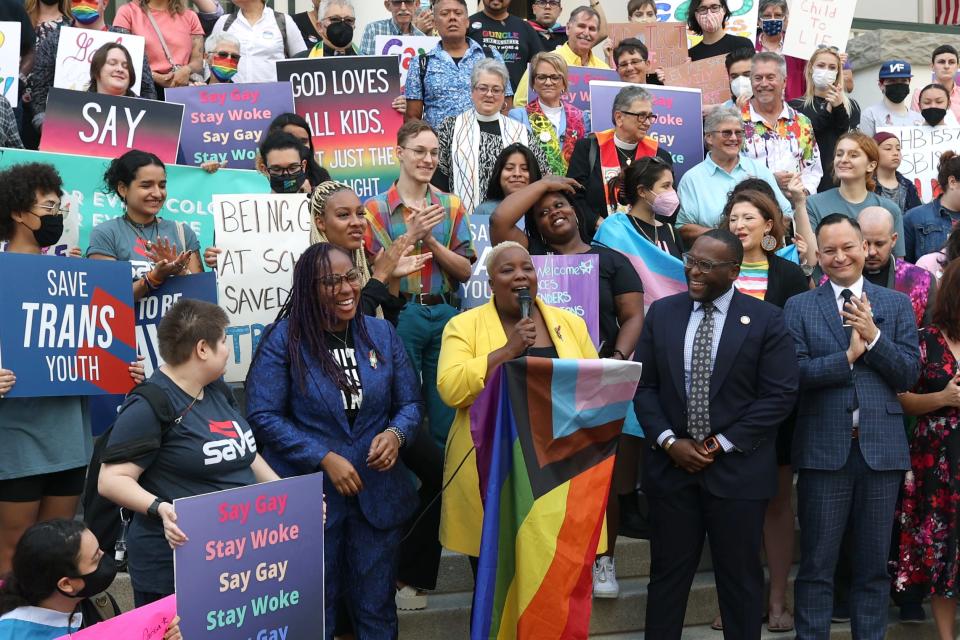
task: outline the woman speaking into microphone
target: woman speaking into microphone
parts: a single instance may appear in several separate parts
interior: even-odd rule
[[[444,330],[438,366],[438,390],[442,400],[457,411],[446,445],[443,486],[447,487],[441,506],[440,540],[444,547],[476,559],[479,555],[483,515],[477,466],[470,430],[470,407],[483,390],[490,373],[505,362],[523,356],[575,359],[596,358],[597,354],[583,320],[572,314],[537,300],[537,273],[528,251],[517,242],[507,241],[496,245],[489,254],[486,264],[492,295],[488,303],[460,314],[451,319]]]

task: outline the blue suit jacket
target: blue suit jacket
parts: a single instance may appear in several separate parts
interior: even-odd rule
[[[801,375],[801,389],[792,452],[794,466],[799,469],[838,470],[845,464],[850,451],[854,389],[859,403],[859,444],[865,460],[873,470],[910,470],[908,445],[903,424],[903,411],[896,395],[913,387],[919,375],[918,333],[910,300],[905,294],[876,286],[865,280],[864,289],[874,314],[874,321],[881,333],[877,343],[850,367],[844,354],[849,345],[830,283],[791,298],[785,308],[788,326],[795,340]]]
[[[288,322],[284,319],[267,329],[249,373],[246,391],[248,418],[266,460],[284,477],[317,471],[324,456],[333,451],[349,460],[361,478],[363,488],[357,497],[361,510],[373,526],[383,529],[399,526],[411,516],[417,505],[416,493],[405,467],[398,461],[390,471],[382,472],[368,468],[366,460],[373,438],[390,426],[398,427],[410,443],[416,434],[423,412],[420,388],[401,341],[390,322],[365,316],[368,332],[380,356],[373,368],[370,355],[373,345],[363,344],[358,334],[354,332],[363,401],[353,425],[349,424],[344,411],[340,391],[323,372],[319,363],[304,350],[303,355],[307,370],[307,380],[295,379],[287,354]],[[325,489],[328,506],[328,526],[346,512],[342,505],[345,500],[325,477]]]
[[[636,412],[652,448],[644,463],[644,492],[653,495],[667,495],[692,483],[699,483],[714,495],[727,498],[762,499],[775,496],[777,486],[775,444],[778,427],[793,409],[798,387],[798,374],[794,345],[784,324],[782,311],[775,306],[735,291],[724,324],[711,378],[710,409],[712,434],[722,433],[739,451],[721,454],[702,472],[691,474],[673,465],[672,460],[656,443],[662,433],[670,428],[679,437],[687,437],[687,400],[683,357],[685,336],[693,304],[687,292],[658,300],[649,308],[634,358],[643,363],[642,378],[635,397]]]

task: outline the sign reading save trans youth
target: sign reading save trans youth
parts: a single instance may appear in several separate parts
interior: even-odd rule
[[[67,396],[124,393],[134,386],[128,367],[137,358],[134,330],[133,294],[129,263],[49,256],[8,253],[0,253],[0,272],[8,276],[0,279],[0,368],[12,370],[16,376],[16,384],[6,395],[12,397]]]

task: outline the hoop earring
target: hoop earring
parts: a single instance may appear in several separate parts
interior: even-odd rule
[[[776,249],[778,243],[775,237],[768,233],[763,236],[760,244],[762,249],[767,252],[770,252]]]

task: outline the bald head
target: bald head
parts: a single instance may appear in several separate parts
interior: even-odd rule
[[[881,206],[871,206],[862,210],[858,217],[863,236],[867,244],[867,255],[864,266],[866,271],[875,273],[886,267],[889,262],[892,251],[899,235],[895,232],[895,222],[891,212]]]

